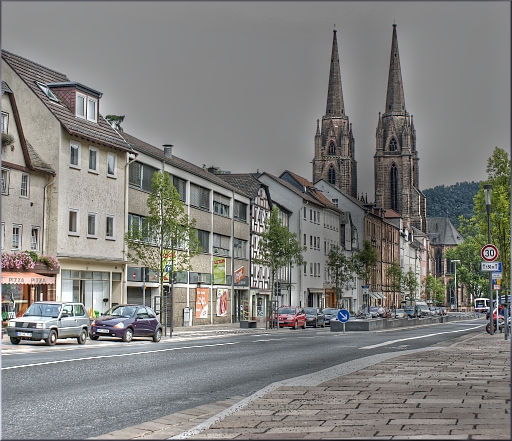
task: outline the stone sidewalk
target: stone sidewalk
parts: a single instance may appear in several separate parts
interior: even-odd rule
[[[510,400],[510,340],[505,341],[503,334],[489,335],[480,331],[435,346],[423,351],[402,351],[395,357],[391,354],[370,357],[363,368],[352,362],[311,375],[276,383],[248,397],[238,397],[212,404],[201,406],[91,439],[350,439],[511,439]]]

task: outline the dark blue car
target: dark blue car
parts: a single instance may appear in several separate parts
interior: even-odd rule
[[[162,327],[155,312],[149,307],[142,305],[127,304],[114,306],[93,321],[91,325],[90,339],[97,340],[101,337],[113,337],[120,338],[125,342],[129,342],[135,337],[152,337],[153,342],[159,342],[162,335]]]
[[[325,317],[325,325],[330,326],[330,323],[331,319],[337,319],[337,316],[339,309],[335,308],[324,308],[322,311]]]

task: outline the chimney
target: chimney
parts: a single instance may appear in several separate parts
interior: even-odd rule
[[[165,144],[163,145],[164,149],[164,155],[169,158],[172,158],[172,151],[173,145],[171,144]]]

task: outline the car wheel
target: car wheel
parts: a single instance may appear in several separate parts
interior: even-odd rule
[[[57,333],[55,330],[51,330],[47,339],[43,340],[45,341],[46,345],[51,346],[55,345],[57,338]]]
[[[297,319],[294,323],[293,328],[294,329],[298,329],[298,323]]]
[[[326,324],[325,325],[325,320],[322,325],[322,328],[325,328]]]
[[[158,328],[153,336],[153,342],[160,342],[162,336],[162,332],[161,328]]]
[[[77,340],[78,344],[83,345],[86,343],[87,337],[87,331],[84,329],[82,329],[79,334],[77,338]]]
[[[133,337],[133,332],[131,328],[128,328],[123,336],[122,341],[130,343]]]
[[[317,328],[318,326],[318,321],[316,320],[315,319],[314,328]]]
[[[304,323],[302,327],[302,329],[306,329],[306,321],[304,321]]]
[[[90,339],[93,340],[98,340],[99,338],[99,336],[95,335],[90,335]]]
[[[14,337],[10,337],[10,340],[11,344],[16,345],[20,344],[21,338]]]

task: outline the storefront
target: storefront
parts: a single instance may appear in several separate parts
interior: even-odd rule
[[[17,317],[22,315],[31,304],[36,301],[42,301],[55,300],[55,277],[42,275],[32,272],[25,271],[21,272],[16,272],[2,271],[2,315],[9,312],[13,312]]]

